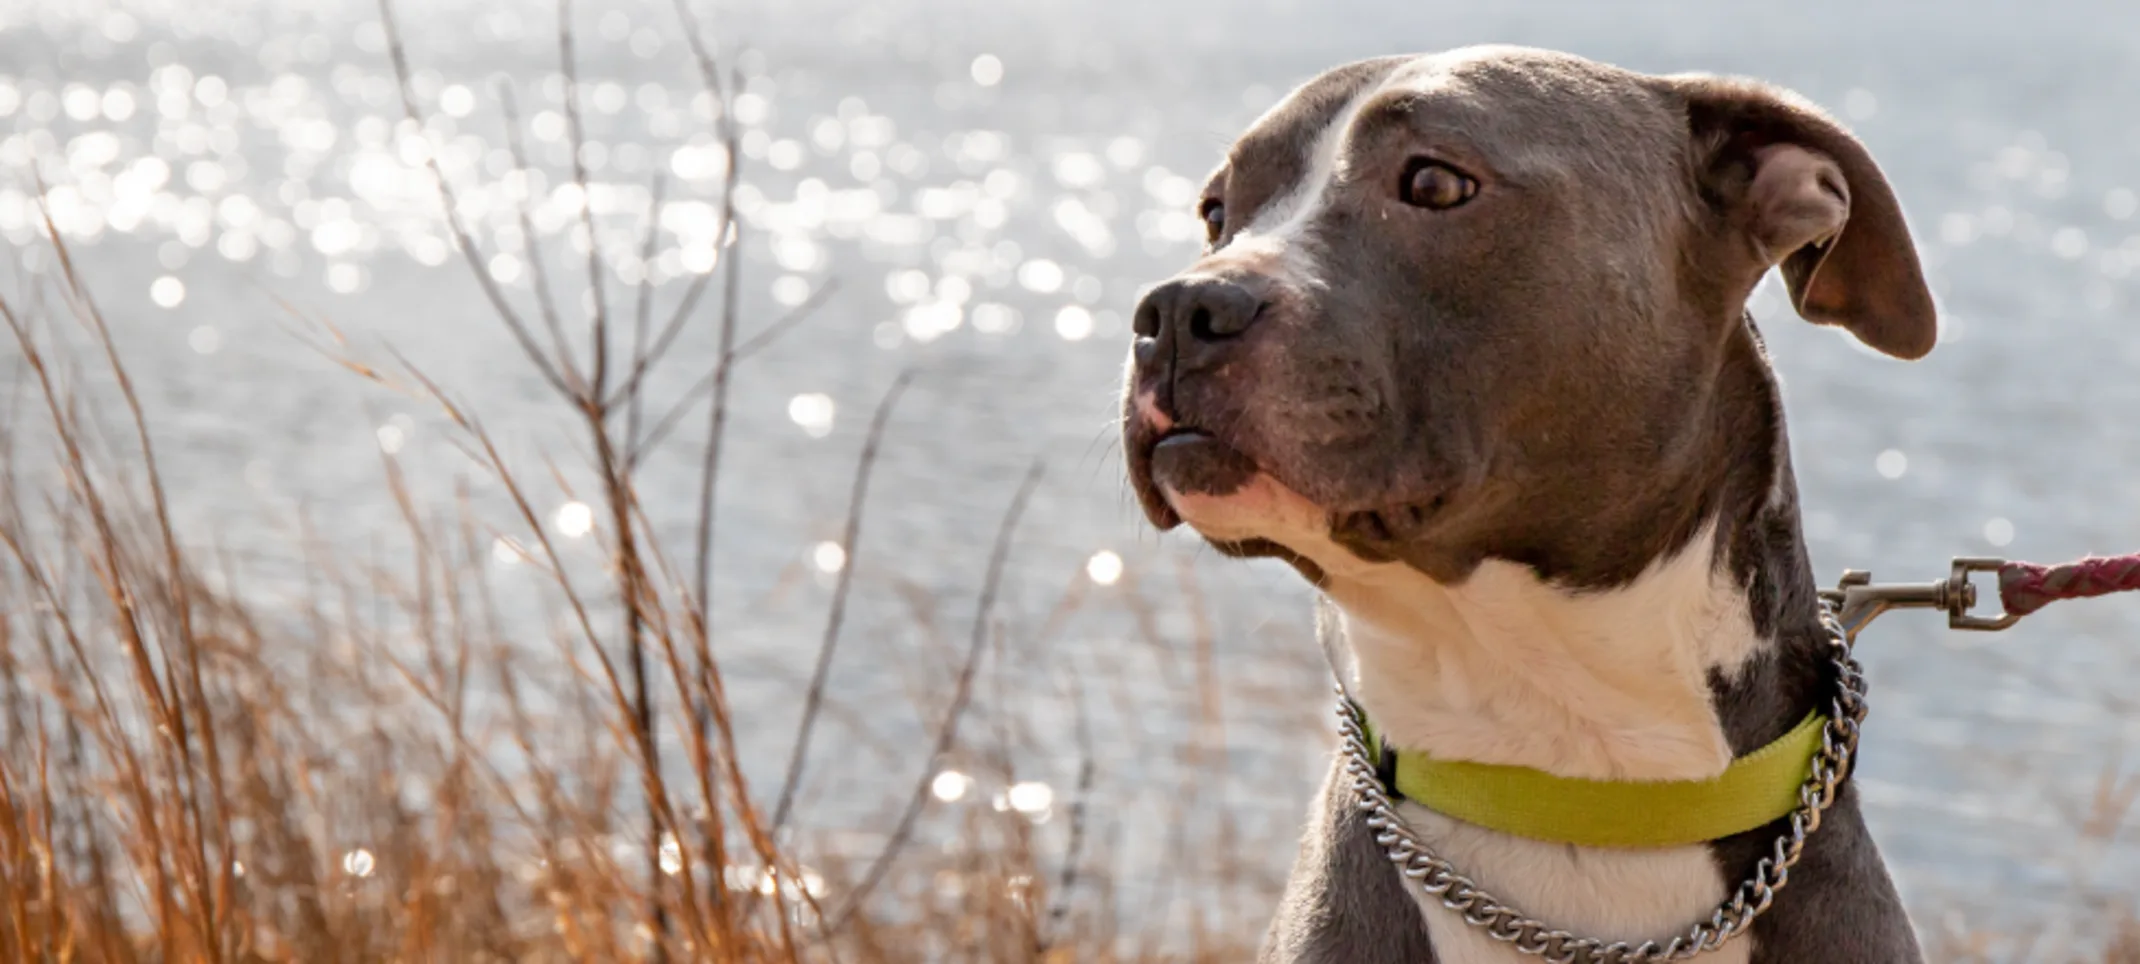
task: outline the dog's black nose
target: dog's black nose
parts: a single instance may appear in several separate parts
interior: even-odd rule
[[[1213,344],[1234,338],[1245,332],[1261,315],[1265,303],[1258,295],[1236,282],[1203,275],[1172,279],[1151,290],[1140,302],[1133,321],[1138,361],[1148,362],[1161,344],[1174,341],[1179,349],[1188,349],[1194,344]]]

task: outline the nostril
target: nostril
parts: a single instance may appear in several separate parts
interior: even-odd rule
[[[1206,307],[1199,306],[1193,310],[1190,320],[1190,333],[1196,340],[1207,341],[1222,337],[1222,334],[1214,329],[1212,312]]]
[[[1192,276],[1172,280],[1155,288],[1142,299],[1133,315],[1132,328],[1136,336],[1166,342],[1219,342],[1238,337],[1259,320],[1267,304],[1242,283],[1210,277]]]
[[[1157,306],[1152,303],[1152,299],[1148,298],[1139,304],[1133,315],[1133,335],[1145,338],[1157,338],[1160,327],[1160,312]]]

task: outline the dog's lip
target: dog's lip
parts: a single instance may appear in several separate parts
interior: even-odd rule
[[[1259,463],[1218,433],[1193,423],[1175,422],[1169,419],[1165,430],[1149,431],[1156,427],[1146,422],[1147,431],[1136,441],[1128,466],[1132,487],[1150,522],[1161,531],[1170,531],[1184,522],[1174,503],[1175,498],[1186,493],[1161,481],[1158,465],[1164,449],[1201,443],[1211,443],[1245,462],[1246,476],[1268,471]]]
[[[1253,450],[1216,431],[1192,423],[1176,425],[1145,439],[1130,467],[1139,489],[1151,495],[1146,507],[1163,530],[1183,522],[1174,501],[1183,497],[1229,497],[1258,478],[1267,479],[1296,494],[1300,491],[1286,478],[1286,474],[1255,455]]]
[[[1172,434],[1177,427],[1171,426],[1165,431],[1152,431],[1153,426],[1141,419],[1132,419],[1128,433],[1130,445],[1126,452],[1127,474],[1131,489],[1148,520],[1161,532],[1169,531],[1180,525],[1183,520],[1167,499],[1151,471],[1154,452],[1166,435]]]
[[[1251,462],[1256,464],[1257,471],[1269,472],[1266,468],[1240,446],[1216,432],[1192,423],[1176,422],[1168,426],[1165,430],[1149,435],[1140,447],[1144,471],[1149,475],[1152,460],[1162,447],[1208,441],[1225,447],[1233,452],[1240,453]]]
[[[1195,430],[1169,433],[1153,447],[1150,470],[1169,496],[1226,497],[1238,492],[1263,473],[1262,467],[1242,450],[1210,433]]]
[[[1404,546],[1428,535],[1447,513],[1459,487],[1453,485],[1381,500],[1319,503],[1330,538],[1363,558],[1386,562],[1398,558]],[[1184,494],[1219,494],[1182,492],[1161,482],[1154,466],[1162,448],[1204,442],[1216,443],[1244,462],[1247,476],[1262,475],[1315,503],[1314,499],[1279,472],[1215,432],[1193,423],[1171,425],[1167,430],[1146,435],[1135,449],[1131,464],[1132,483],[1153,525],[1165,532],[1185,522],[1173,501]]]
[[[1149,485],[1156,492],[1164,492],[1168,489],[1154,477],[1154,461],[1163,448],[1201,443],[1212,443],[1244,462],[1245,474],[1266,476],[1293,491],[1301,491],[1287,479],[1286,475],[1255,455],[1252,450],[1239,444],[1225,435],[1194,423],[1174,423],[1164,431],[1149,435],[1140,446],[1139,458],[1132,463],[1142,482]]]

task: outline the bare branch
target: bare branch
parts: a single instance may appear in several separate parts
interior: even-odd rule
[[[643,358],[648,336],[652,296],[657,286],[649,275],[659,237],[660,213],[665,197],[667,180],[658,169],[651,179],[648,213],[640,251],[641,274],[634,311],[632,348],[633,370],[637,371]],[[644,396],[633,381],[633,391],[620,393],[627,404],[627,418],[624,436],[627,450],[626,464],[636,466]],[[613,402],[605,403],[605,409],[611,406]]]
[[[838,288],[837,279],[829,279],[812,292],[800,303],[773,323],[736,346],[732,354],[734,361],[740,361],[768,347],[814,314]]]
[[[585,381],[562,327],[561,314],[557,309],[543,253],[530,211],[534,198],[530,189],[517,206],[517,216],[530,269],[539,312],[567,381],[577,389],[584,389]],[[515,97],[510,83],[501,80],[497,87],[509,153],[526,186],[530,185],[534,171],[526,154]]]
[[[892,411],[914,376],[911,369],[900,374],[881,400],[872,419],[853,480],[840,545],[845,555],[829,605],[826,623],[785,774],[770,823],[771,830],[777,834],[790,815],[809,750],[810,740],[822,705],[854,575],[857,547],[870,479]]]
[[[1044,955],[1051,943],[1062,936],[1062,928],[1070,913],[1088,834],[1088,810],[1097,772],[1088,705],[1077,672],[1066,674],[1075,713],[1075,730],[1080,762],[1075,792],[1069,810],[1069,834],[1056,886],[1038,950]]]
[[[686,390],[633,448],[635,464],[648,452],[654,449],[699,400],[711,391],[722,376],[722,365],[717,361],[716,366]],[[732,365],[767,347],[781,335],[791,331],[826,301],[825,297],[836,285],[829,281],[809,298],[747,341],[735,347],[726,357],[728,364]]]
[[[560,63],[565,82],[564,110],[567,121],[573,178],[578,191],[582,225],[587,241],[587,266],[592,327],[590,389],[585,404],[599,407],[606,392],[608,373],[608,320],[606,290],[602,275],[601,247],[592,212],[593,204],[584,157],[586,140],[580,105],[580,89],[571,22],[571,0],[560,0],[558,36]]]
[[[937,731],[935,743],[901,817],[886,844],[836,912],[828,918],[822,933],[828,936],[837,932],[851,919],[883,877],[908,841],[929,796],[929,789],[942,760],[956,741],[959,722],[970,700],[974,679],[989,636],[990,617],[1006,566],[1013,535],[1025,509],[1042,476],[1043,464],[1036,461],[1026,474],[997,531],[976,610],[965,660],[955,687],[953,698]]]
[[[457,198],[437,159],[436,151],[426,148],[425,158],[450,231],[479,286],[516,341],[547,382],[562,396],[572,398],[578,396],[557,369],[542,352],[482,261],[481,253],[460,219]],[[392,0],[379,0],[381,19],[406,118],[421,129],[424,117],[417,103],[405,49],[392,8]]]
[[[687,0],[673,0],[694,61],[717,112],[716,125],[723,149],[725,167],[720,212],[715,226],[714,243],[718,262],[723,265],[741,252],[741,232],[736,220],[735,193],[740,180],[740,131],[733,118],[728,85],[723,82],[718,63],[704,41],[700,25]],[[712,270],[696,277],[652,344],[643,354],[635,354],[632,369],[619,389],[618,395],[634,393],[651,368],[663,358],[712,280]],[[725,283],[732,289],[736,279],[734,270],[724,270]],[[723,325],[732,323],[733,295],[723,317]]]

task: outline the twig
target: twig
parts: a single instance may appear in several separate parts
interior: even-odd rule
[[[551,339],[551,344],[569,384],[576,390],[584,390],[585,381],[564,331],[547,270],[546,261],[530,211],[533,198],[530,189],[515,207],[540,317]],[[506,133],[507,149],[525,186],[530,184],[533,169],[527,158],[512,84],[501,79],[496,88]]]
[[[659,236],[660,212],[664,202],[667,182],[662,172],[656,171],[651,180],[647,221],[639,255],[641,271],[634,311],[632,353],[635,369],[643,357],[648,335],[652,295],[657,286],[648,274],[648,266],[653,264]],[[627,406],[626,426],[624,436],[627,448],[626,463],[636,466],[644,397],[644,392],[634,391],[625,395]]]
[[[598,408],[604,406],[608,377],[608,318],[606,288],[602,274],[601,246],[592,211],[593,204],[584,157],[586,141],[580,106],[580,92],[571,16],[572,0],[559,0],[558,40],[560,63],[565,85],[564,108],[570,142],[573,183],[577,189],[582,225],[587,237],[587,267],[592,328],[589,404]]]
[[[1061,937],[1063,924],[1070,912],[1087,836],[1088,808],[1097,770],[1090,724],[1090,716],[1078,675],[1074,671],[1068,678],[1075,714],[1075,730],[1080,759],[1076,789],[1069,811],[1069,828],[1063,861],[1038,951],[1044,957],[1052,941]]]
[[[661,896],[665,877],[660,860],[665,799],[661,799],[660,758],[647,664],[644,614],[649,598],[636,541],[632,504],[634,496],[629,455],[618,452],[607,422],[607,403],[609,339],[607,302],[600,239],[596,229],[585,159],[586,136],[579,101],[581,97],[575,50],[571,0],[559,0],[557,36],[572,170],[587,244],[588,308],[591,314],[590,371],[580,407],[596,450],[596,458],[614,531],[614,558],[622,603],[623,637],[632,685],[632,721],[646,779],[647,899],[651,919],[653,960],[658,964],[668,961],[669,911]]]
[[[724,710],[725,702],[712,643],[713,625],[711,589],[716,484],[725,425],[728,378],[733,362],[741,240],[735,212],[741,165],[740,134],[720,71],[687,0],[673,0],[692,56],[719,114],[718,121],[725,161],[721,207],[714,243],[724,280],[724,303],[718,326],[712,409],[700,471],[694,563],[696,592],[690,599],[699,696],[692,720],[697,745],[706,745],[717,715],[731,781],[741,796],[740,764],[733,756],[732,738]],[[679,329],[710,278],[710,272],[697,278],[648,355],[638,358],[625,386],[634,391]],[[723,845],[712,832],[702,842],[709,866],[722,866],[714,860]],[[757,834],[754,840],[762,849],[771,847],[771,834]],[[785,913],[781,915],[782,940],[791,941]],[[711,888],[718,899],[720,888]]]
[[[723,273],[723,306],[718,325],[716,364],[712,378],[713,393],[706,450],[701,468],[696,549],[696,604],[702,620],[710,625],[714,496],[726,418],[729,377],[733,367],[738,300],[741,233],[735,214],[735,193],[741,169],[740,139],[717,63],[705,45],[699,25],[686,0],[675,0],[674,5],[684,25],[687,43],[709,93],[716,98],[726,161],[720,230],[715,242]],[[657,341],[656,353],[673,335],[675,322]]]
[[[884,846],[838,910],[829,917],[821,932],[828,936],[840,930],[860,908],[909,839],[929,796],[930,787],[940,764],[956,740],[959,723],[969,701],[980,658],[989,637],[990,615],[999,589],[1016,526],[1042,476],[1043,464],[1036,461],[1026,474],[997,531],[976,610],[966,657],[955,687],[953,698],[937,731],[935,743],[898,823]]]
[[[425,158],[449,228],[479,286],[518,344],[546,381],[561,394],[570,397],[575,395],[565,378],[542,352],[482,261],[480,252],[460,219],[457,198],[437,159],[437,152],[426,146]],[[406,117],[421,130],[424,118],[417,105],[406,53],[392,9],[392,0],[379,0],[381,19],[391,61],[397,80]]]
[[[682,394],[633,448],[636,463],[660,443],[697,401],[711,390],[722,373],[722,365],[718,363]],[[780,336],[792,330],[824,302],[825,298],[836,286],[834,282],[828,281],[803,302],[751,338],[736,346],[726,357],[728,365],[733,365],[768,346]]]
[[[789,818],[808,753],[814,726],[820,712],[856,566],[856,549],[863,519],[868,487],[888,422],[897,401],[913,379],[912,369],[902,372],[878,404],[856,468],[840,545],[845,555],[829,605],[827,619],[787,767],[770,823],[770,831],[777,834]]]
[[[740,249],[740,232],[737,228],[734,195],[739,182],[741,162],[740,132],[734,121],[726,84],[722,80],[717,61],[705,44],[698,21],[685,0],[674,0],[692,58],[718,111],[717,124],[723,146],[725,165],[721,207],[713,240],[717,261],[724,264]],[[664,356],[711,281],[711,270],[696,277],[647,352],[634,358],[632,370],[618,389],[618,397],[634,392],[660,358]],[[733,288],[734,272],[724,271],[724,283]],[[732,299],[725,315],[733,315]]]
[[[735,347],[732,353],[734,361],[740,361],[768,347],[814,313],[838,287],[838,279],[829,279],[809,293],[805,299],[781,317]]]

